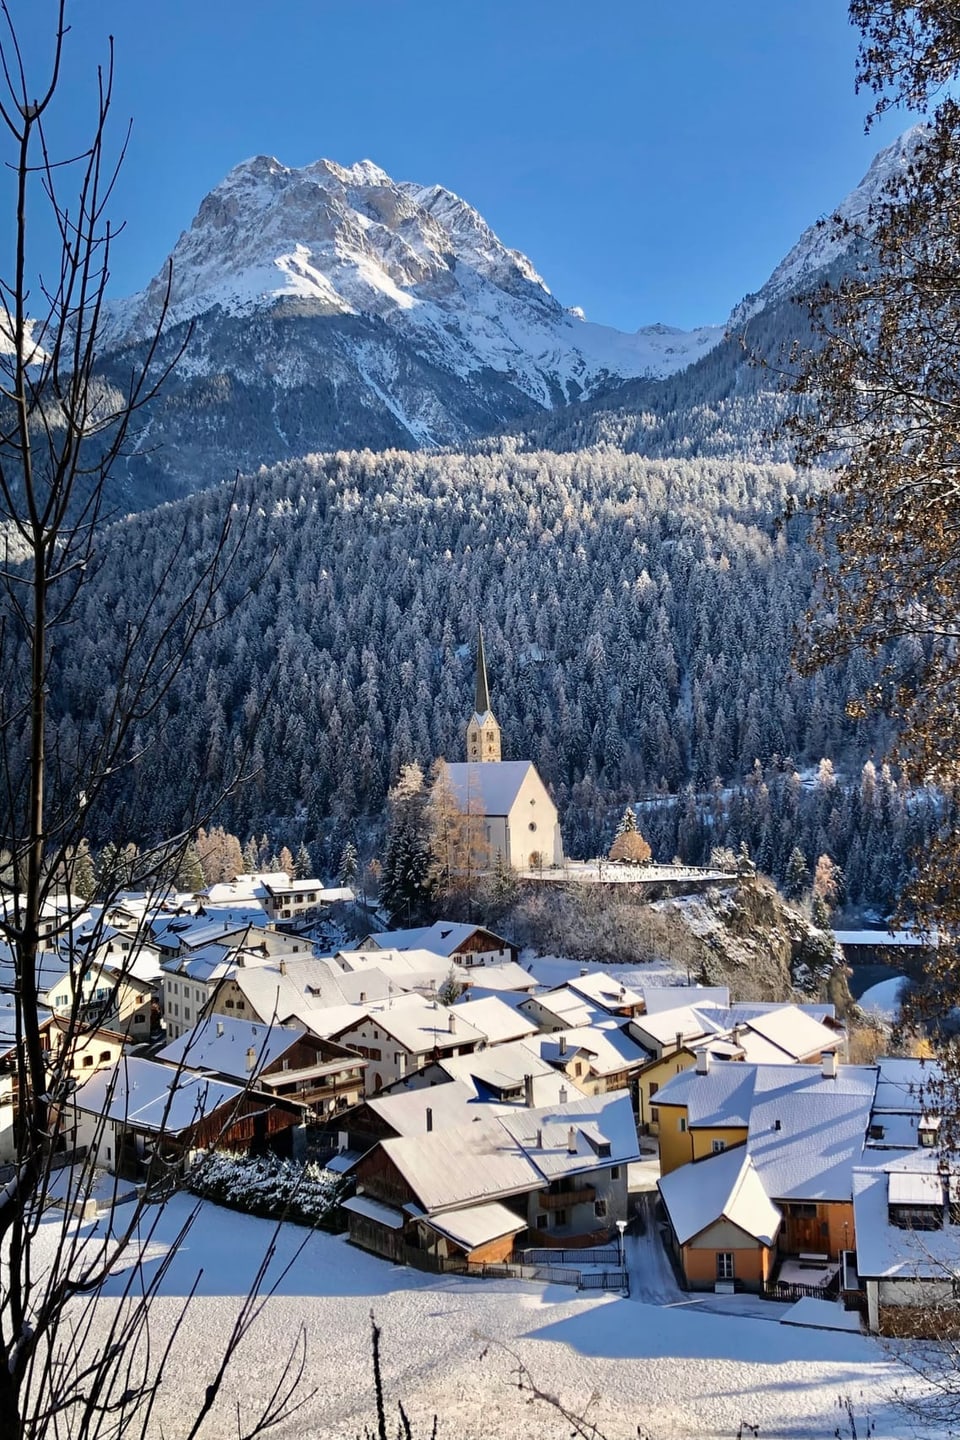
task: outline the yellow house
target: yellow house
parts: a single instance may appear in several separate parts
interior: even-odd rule
[[[687,1283],[693,1287],[730,1281],[757,1289],[768,1282],[775,1257],[797,1257],[800,1265],[835,1266],[842,1251],[854,1247],[853,1168],[861,1156],[871,1119],[878,1073],[875,1066],[840,1066],[832,1052],[824,1055],[820,1066],[788,1064],[713,1063],[707,1050],[698,1052],[696,1066],[675,1076],[657,1096],[660,1119],[661,1190]]]

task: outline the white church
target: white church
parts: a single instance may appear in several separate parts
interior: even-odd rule
[[[478,635],[475,707],[466,727],[466,763],[446,763],[446,776],[459,806],[466,814],[482,816],[488,864],[492,869],[499,853],[510,867],[523,871],[536,871],[563,863],[562,840],[557,809],[531,760],[504,761],[501,757],[501,731],[490,705],[482,631]]]

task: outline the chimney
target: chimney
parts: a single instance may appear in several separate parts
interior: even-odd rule
[[[571,1125],[568,1129],[567,1146],[567,1150],[569,1154],[577,1154],[576,1132],[574,1126]]]
[[[565,1034],[561,1033],[559,1037],[559,1053],[561,1056],[565,1056],[567,1051],[567,1038]]]
[[[560,1106],[565,1106],[568,1101],[568,1092],[566,1086],[561,1085],[559,1089],[559,1102]]]
[[[286,960],[281,957],[279,964],[279,971],[282,976],[285,976],[287,973],[287,969]]]
[[[782,1128],[782,1121],[778,1118],[773,1121],[773,1127],[772,1127],[775,1132],[780,1132]]]
[[[588,967],[584,966],[580,966],[579,970],[579,974],[580,978],[586,977],[589,974]]]
[[[216,1033],[218,1037],[222,1037],[224,1033],[224,1026],[222,1021],[216,1021]]]
[[[533,1108],[534,1104],[534,1090],[533,1075],[527,1074],[523,1076],[524,1094],[524,1104],[529,1108]]]
[[[433,1112],[431,1107],[426,1107],[425,1113],[426,1127],[427,1133],[432,1132],[433,1128]]]
[[[451,1008],[448,1018],[448,1029],[450,1034],[456,1033],[456,1017]]]
[[[835,1079],[837,1076],[837,1057],[835,1052],[825,1051],[821,1053],[822,1073],[823,1078],[828,1079]]]
[[[255,1068],[257,1056],[256,1050],[252,1046],[247,1049],[246,1056],[246,1067],[248,1072],[252,1072]]]
[[[675,1039],[677,1053],[683,1048],[683,1032],[676,1032]]]
[[[361,990],[359,997],[360,1003],[365,1003],[367,997],[365,992]]]
[[[538,1128],[536,1134],[536,1148],[543,1150],[543,1133],[542,1128]]]
[[[706,1046],[697,1050],[696,1055],[696,1073],[699,1075],[705,1075],[709,1073],[710,1067],[710,1053]]]

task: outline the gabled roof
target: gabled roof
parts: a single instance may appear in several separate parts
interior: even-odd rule
[[[567,1105],[532,1109],[519,1106],[507,1107],[492,1120],[381,1142],[383,1150],[410,1185],[420,1204],[431,1213],[538,1189],[551,1180],[635,1160],[640,1157],[630,1096],[625,1091],[603,1096],[581,1098]]]
[[[529,1010],[534,1014],[540,1006],[552,1016],[570,1026],[590,1025],[608,1017],[609,1013],[594,1005],[568,986],[564,985],[555,989],[535,994],[530,997]],[[526,1008],[529,1002],[522,1002],[520,1009]]]
[[[745,1146],[740,1145],[679,1168],[659,1180],[659,1188],[679,1243],[683,1246],[720,1219],[725,1219],[766,1246],[773,1246],[782,1220],[781,1211],[768,1197]]]
[[[476,1000],[460,1000],[455,1007],[455,1013],[466,1020],[485,1036],[488,1044],[497,1045],[536,1034],[537,1025],[524,1015],[495,996]]]
[[[508,948],[508,942],[481,925],[447,920],[440,920],[429,926],[372,933],[367,938],[375,947],[403,951],[414,949],[426,950],[449,958],[478,932],[488,934]]]
[[[349,1007],[353,1012],[336,1031],[326,1030],[327,1035],[343,1034],[362,1024],[366,1018],[394,1039],[407,1051],[414,1054],[427,1054],[432,1051],[458,1047],[466,1043],[478,1043],[485,1037],[466,1020],[459,1020],[455,1007],[446,1007],[412,992],[389,1000],[363,1006]]]
[[[483,1204],[446,1211],[440,1216],[427,1218],[426,1223],[437,1232],[449,1238],[466,1250],[470,1250],[508,1235],[516,1234],[526,1228],[526,1220],[498,1202]]]
[[[114,1065],[101,1070],[76,1092],[75,1103],[80,1110],[140,1129],[176,1136],[189,1129],[224,1106],[238,1102],[244,1095],[243,1088],[191,1072],[177,1072],[173,1067],[139,1057],[126,1056]]]
[[[534,1037],[529,1043],[536,1046],[541,1056],[551,1064],[566,1064],[578,1050],[582,1050],[587,1058],[591,1072],[599,1076],[614,1074],[632,1067],[639,1069],[650,1061],[650,1054],[615,1024],[611,1022],[604,1025],[576,1027],[567,1031]]]
[[[538,775],[531,760],[515,761],[445,763],[445,770],[451,790],[460,808],[466,813],[482,814],[487,817],[507,817],[515,804],[521,789],[530,774]]]
[[[400,1137],[424,1135],[433,1130],[449,1129],[479,1120],[489,1120],[498,1108],[494,1103],[479,1101],[474,1088],[460,1081],[451,1080],[446,1083],[375,1096],[366,1100],[364,1104]],[[427,1122],[427,1110],[431,1112],[431,1127]]]
[[[644,1002],[644,996],[640,991],[627,987],[619,980],[607,973],[602,971],[572,978],[567,983],[569,988],[586,999],[590,1003],[598,1006],[612,1013],[627,1007],[641,1007]]]
[[[157,1055],[157,1060],[196,1071],[211,1071],[221,1075],[246,1081],[250,1075],[257,1075],[274,1064],[303,1038],[305,1031],[301,1026],[286,1027],[276,1024],[270,1025],[211,1014],[193,1028],[169,1043]],[[253,1064],[248,1064],[249,1051],[253,1056]]]
[[[857,1167],[853,1173],[853,1194],[858,1274],[863,1278],[937,1279],[941,1281],[960,1274],[960,1228],[948,1222],[939,1230],[917,1231],[890,1224],[889,1203],[899,1203],[890,1196],[890,1184],[900,1185],[909,1193],[911,1180],[943,1186],[939,1172],[944,1157],[936,1150],[920,1150],[872,1167]],[[950,1190],[956,1191],[960,1176],[954,1173],[949,1176]]]

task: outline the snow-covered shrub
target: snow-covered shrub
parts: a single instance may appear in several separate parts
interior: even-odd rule
[[[281,1159],[271,1154],[260,1157],[244,1157],[213,1151],[199,1158],[187,1177],[187,1186],[194,1194],[248,1214],[332,1230],[343,1229],[339,1206],[346,1189],[345,1178],[313,1162],[303,1164]]]

